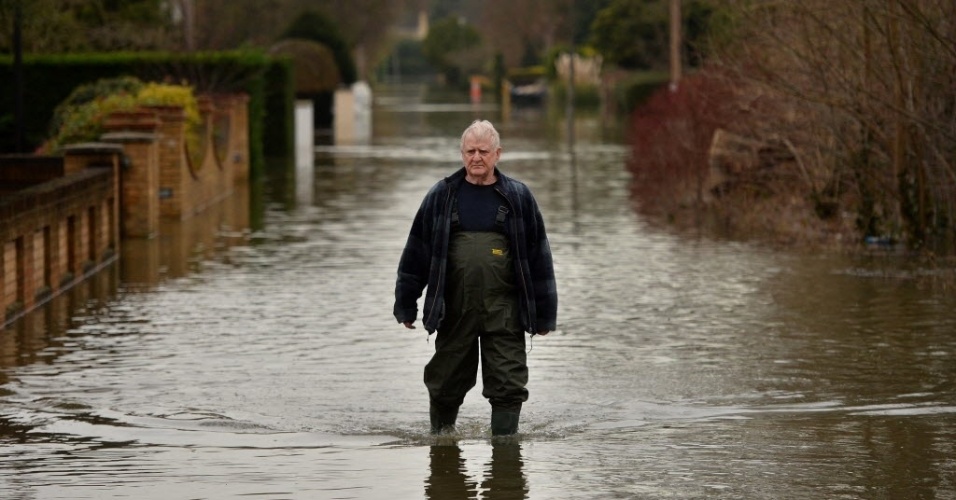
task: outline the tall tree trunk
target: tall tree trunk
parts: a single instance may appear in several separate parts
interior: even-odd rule
[[[681,28],[682,24],[681,13],[681,0],[670,0],[670,80],[671,90],[676,90],[682,76],[682,62],[681,53],[682,37]]]

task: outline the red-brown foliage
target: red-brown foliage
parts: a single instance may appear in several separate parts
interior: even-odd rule
[[[831,179],[815,165],[798,161],[802,146],[809,144],[808,135],[813,133],[813,116],[796,112],[786,99],[751,81],[742,81],[720,71],[707,70],[693,74],[681,82],[677,89],[661,89],[633,113],[630,136],[633,154],[629,164],[633,177],[632,192],[638,211],[654,219],[663,218],[680,226],[705,224],[725,235],[756,239],[791,246],[811,246],[841,244],[853,235],[846,218],[821,210],[821,190]],[[713,144],[717,129],[754,146],[750,151],[725,150],[726,143]],[[731,173],[720,160],[728,153],[744,160]]]
[[[651,97],[648,102],[634,111],[630,133],[633,152],[629,167],[633,174],[633,192],[642,213],[672,215],[674,211],[697,202],[701,196],[702,183],[708,173],[708,152],[714,132],[717,128],[732,129],[738,113],[737,97],[731,82],[717,73],[700,72],[686,78],[675,88],[663,88]]]

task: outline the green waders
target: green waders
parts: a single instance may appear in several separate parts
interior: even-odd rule
[[[514,266],[507,239],[504,235],[496,232],[459,232],[451,236],[445,299],[445,315],[438,330],[435,342],[436,352],[424,369],[424,380],[430,396],[430,412],[432,433],[454,427],[458,412],[467,392],[476,385],[479,357],[481,362],[483,389],[482,394],[492,405],[492,435],[516,434],[521,406],[528,397],[526,386],[528,379],[524,332],[520,325]]]

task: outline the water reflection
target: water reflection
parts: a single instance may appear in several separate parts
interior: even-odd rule
[[[527,498],[529,491],[527,480],[524,471],[524,465],[521,453],[521,443],[514,440],[504,439],[492,442],[492,455],[490,463],[486,467],[482,486],[485,492],[484,498],[491,499],[522,499]]]
[[[114,263],[91,277],[50,300],[45,306],[27,315],[0,331],[0,387],[8,381],[9,373],[6,369],[21,366],[28,366],[36,363],[53,364],[60,354],[70,349],[72,343],[69,339],[63,338],[63,334],[76,318],[81,318],[102,309],[117,293],[119,285],[118,263]]]
[[[143,288],[155,286],[165,279],[175,279],[200,271],[203,265],[215,259],[233,246],[245,244],[251,224],[250,205],[251,189],[246,185],[239,185],[232,194],[205,207],[203,211],[182,220],[161,220],[159,235],[153,238],[124,239],[121,251],[120,279],[126,286]]]
[[[483,465],[480,482],[469,475],[469,467],[463,455],[462,450],[457,444],[438,444],[430,447],[429,475],[425,484],[425,498],[432,500],[449,500],[467,498],[480,498],[490,500],[516,500],[528,498],[529,488],[521,452],[521,443],[516,438],[493,440],[490,457]]]
[[[466,498],[475,498],[477,494],[477,485],[476,481],[469,479],[461,449],[456,445],[435,445],[430,448],[429,459],[429,466],[430,474],[425,485],[425,497],[431,500],[446,500]]]

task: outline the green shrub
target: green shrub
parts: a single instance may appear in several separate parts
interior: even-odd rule
[[[140,89],[136,97],[137,105],[142,106],[156,105],[171,106],[178,106],[184,109],[186,121],[186,131],[185,138],[187,150],[194,169],[198,169],[202,164],[203,157],[205,153],[205,145],[203,141],[205,132],[203,119],[200,114],[197,100],[191,87],[184,85],[178,85],[164,84],[152,82],[145,85]]]
[[[357,81],[357,69],[346,39],[341,34],[336,23],[324,14],[316,11],[306,11],[296,18],[280,37],[282,39],[293,39],[297,38],[315,41],[326,46],[332,51],[344,84],[351,85]]]
[[[585,108],[598,108],[601,103],[601,95],[600,90],[597,86],[591,85],[576,85],[574,88],[574,105]],[[554,103],[565,103],[567,99],[567,91],[568,87],[566,83],[561,82],[559,83],[553,83],[550,87],[550,96]]]
[[[184,109],[188,126],[195,128],[201,126],[202,122],[196,98],[191,87],[184,85],[178,85],[164,84],[152,82],[144,85],[137,93],[137,102],[141,105],[164,105],[179,106]]]
[[[82,85],[74,89],[67,98],[60,103],[54,110],[50,126],[51,135],[60,129],[64,123],[65,114],[79,106],[112,95],[127,94],[136,95],[143,86],[143,82],[136,78],[129,76],[122,76],[115,78],[105,78],[89,84]]]
[[[97,140],[103,132],[103,122],[113,112],[130,110],[136,108],[136,96],[143,84],[140,80],[130,77],[118,77],[120,78],[103,79],[76,88],[55,108],[51,122],[50,136],[41,149],[48,153],[55,153],[63,146],[74,143],[93,141]]]
[[[47,154],[53,154],[59,151],[61,147],[71,144],[83,142],[96,141],[103,134],[103,123],[112,112],[133,110],[136,106],[136,97],[128,94],[114,94],[116,95],[105,96],[89,102],[64,108],[59,114],[59,127],[51,138],[42,148]]]
[[[292,91],[292,71],[260,51],[244,50],[240,51],[197,53],[164,53],[158,52],[26,55],[23,60],[25,113],[23,120],[25,149],[35,150],[50,137],[51,121],[54,108],[66,99],[77,87],[103,79],[129,75],[145,81],[185,81],[201,92],[243,92],[249,95],[249,155],[251,180],[259,180],[265,167],[265,146],[271,147],[276,155],[291,155]],[[15,96],[12,56],[0,54],[0,152],[15,151],[14,130],[17,125],[13,118]],[[267,131],[269,135],[268,145],[265,136]],[[271,70],[281,67],[281,71]]]
[[[668,73],[664,72],[640,72],[625,80],[614,89],[615,94],[622,112],[628,113],[643,104],[659,89],[669,83],[670,78]]]
[[[191,87],[183,85],[162,84],[153,82],[145,84],[139,80],[131,77],[120,77],[111,79],[102,79],[90,84],[80,86],[71,93],[69,97],[56,107],[53,121],[55,128],[44,148],[49,153],[55,153],[63,146],[73,143],[95,141],[102,135],[104,122],[112,112],[131,111],[143,106],[154,105],[171,105],[183,107],[186,115],[186,140],[191,154],[202,154],[202,120],[196,99]]]

